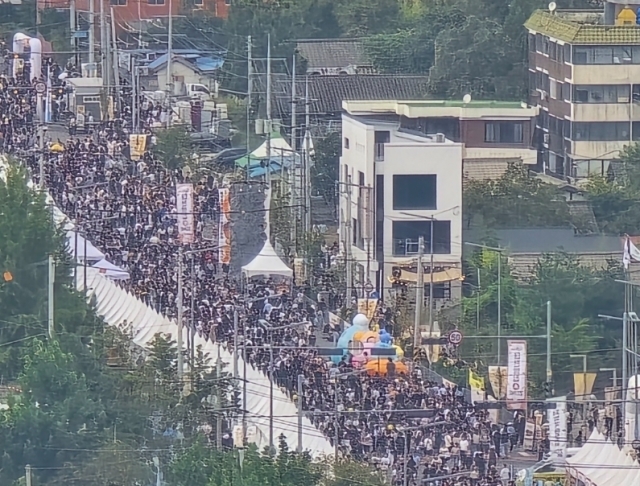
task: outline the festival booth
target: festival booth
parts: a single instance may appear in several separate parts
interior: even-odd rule
[[[265,226],[266,240],[259,254],[250,262],[242,267],[242,273],[247,280],[256,277],[280,277],[290,281],[293,277],[293,270],[287,266],[277,254],[270,241],[270,232],[269,211],[271,199],[271,191],[269,188],[265,193]]]
[[[566,459],[566,468],[568,479],[567,486],[616,486],[640,484],[640,465],[632,459],[625,451],[620,449],[616,444],[607,439],[595,428],[588,440],[574,456]]]
[[[293,167],[299,161],[300,157],[280,134],[276,132],[271,134],[269,145],[266,141],[260,146],[248,155],[238,159],[235,163],[237,167],[246,168],[250,178],[255,178],[264,176],[268,166],[270,174],[277,175],[283,170]]]
[[[107,277],[113,280],[128,280],[130,277],[129,273],[115,265],[105,259],[103,259],[90,266],[99,270],[103,274]]]

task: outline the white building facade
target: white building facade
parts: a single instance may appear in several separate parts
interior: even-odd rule
[[[388,295],[393,274],[401,269],[408,275],[416,276],[420,237],[424,239],[423,260],[425,295],[429,295],[429,285],[434,281],[434,301],[451,299],[460,293],[460,284],[462,249],[462,218],[463,144],[453,142],[441,134],[427,135],[401,128],[397,119],[375,114],[353,114],[346,111],[342,117],[342,156],[340,162],[340,221],[342,249],[351,263],[352,287],[360,297],[373,288],[382,296]]]

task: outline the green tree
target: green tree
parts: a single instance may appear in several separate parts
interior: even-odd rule
[[[158,132],[157,141],[154,151],[169,170],[182,167],[190,159],[193,149],[193,144],[188,131],[184,126],[177,126]]]
[[[184,450],[170,465],[168,479],[177,486],[190,486],[194,485],[211,486],[269,486],[275,484],[282,486],[296,486],[302,484],[312,486],[318,485],[323,476],[323,469],[313,462],[307,453],[300,454],[289,450],[283,436],[279,441],[279,451],[276,457],[266,452],[261,453],[252,445],[242,451],[221,451],[208,447],[203,440],[196,441],[192,446]]]
[[[333,474],[328,476],[324,483],[324,486],[352,486],[356,484],[360,486],[386,486],[388,482],[384,475],[376,471],[372,471],[372,469],[369,465],[351,461],[342,461],[333,465]]]
[[[433,95],[439,97],[461,99],[466,94],[471,94],[477,99],[509,99],[521,100],[526,86],[522,74],[524,63],[519,51],[515,49],[505,33],[502,25],[495,21],[469,15],[463,25],[442,31],[435,40],[435,62],[430,72],[430,90]]]
[[[530,175],[525,167],[521,164],[510,164],[504,175],[496,180],[466,180],[463,195],[463,212],[466,226],[473,224],[479,224],[491,228],[540,227],[554,227],[567,226],[571,221],[566,201],[556,186],[543,182],[539,179]]]

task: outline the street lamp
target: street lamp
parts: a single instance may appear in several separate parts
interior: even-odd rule
[[[460,207],[455,206],[431,215],[420,215],[401,211],[400,214],[418,219],[428,220],[430,224],[429,244],[430,264],[429,313],[428,311],[429,326],[429,336],[432,337],[434,328],[433,313],[433,287],[434,283],[433,279],[434,267],[434,222],[437,221],[437,216],[450,211],[454,211]],[[422,316],[422,312],[424,287],[424,271],[422,259],[424,252],[424,237],[420,235],[418,245],[417,275],[416,298],[416,306],[414,320],[414,349],[418,348],[420,344],[420,328]]]
[[[498,269],[497,296],[498,300],[497,319],[497,353],[498,365],[501,365],[501,331],[502,333],[501,318],[501,266],[502,254],[505,250],[504,248],[496,247],[492,247],[487,245],[468,242],[465,242],[466,245],[491,251],[498,253]]]

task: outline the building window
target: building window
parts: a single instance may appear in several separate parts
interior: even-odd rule
[[[575,141],[625,141],[630,139],[630,124],[627,122],[574,122],[572,125],[572,139]]]
[[[375,131],[374,137],[375,145],[375,150],[374,161],[384,161],[384,144],[389,143],[390,141],[390,131]]]
[[[148,4],[151,5],[165,5],[165,0],[148,0]]]
[[[350,145],[349,138],[345,137],[344,138],[344,147],[345,149],[349,149],[350,148],[349,145]]]
[[[578,65],[595,64],[607,65],[616,64],[640,64],[640,46],[575,46],[573,54],[573,63]]]
[[[225,0],[225,5],[230,6],[232,2],[232,0]]]
[[[606,103],[629,103],[630,99],[630,85],[576,85],[574,88],[574,103],[587,103],[591,104]]]
[[[202,7],[204,3],[204,0],[194,0],[194,5],[198,7]]]
[[[432,210],[437,208],[437,175],[393,175],[393,210]]]
[[[127,4],[127,0],[110,0],[110,5],[115,6],[126,6]]]
[[[418,221],[393,221],[392,227],[393,239],[393,256],[401,256],[414,255],[419,253],[419,239],[422,235],[424,242],[424,254],[430,254],[431,235],[430,234],[433,223],[433,254],[451,254],[451,225],[450,221],[434,221],[420,220]]]
[[[571,47],[573,47],[569,44],[565,44],[563,47],[564,55],[563,55],[565,64],[566,63],[571,63],[572,58],[571,55],[572,50]]]
[[[535,34],[531,34],[531,32],[528,36],[528,43],[529,51],[532,52],[536,52],[536,38]]]
[[[490,143],[519,144],[523,143],[523,130],[524,124],[521,122],[487,122],[485,125],[485,142]]]

